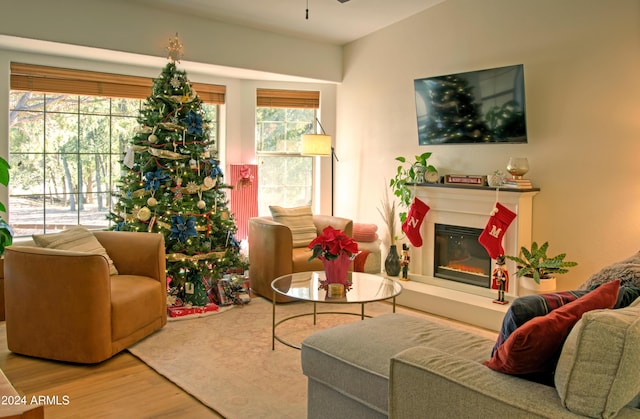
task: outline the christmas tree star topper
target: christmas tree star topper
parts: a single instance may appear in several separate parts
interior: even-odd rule
[[[184,55],[183,46],[178,37],[178,33],[177,32],[174,38],[170,38],[169,42],[169,46],[167,47],[168,53],[168,58],[172,63],[179,62],[183,55]]]

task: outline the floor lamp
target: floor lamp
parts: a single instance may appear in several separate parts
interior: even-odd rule
[[[334,157],[336,161],[338,161],[332,142],[331,136],[326,134],[319,120],[316,117],[316,120],[321,129],[322,134],[306,134],[302,135],[301,152],[302,155],[308,156],[331,157],[331,215],[334,216]]]

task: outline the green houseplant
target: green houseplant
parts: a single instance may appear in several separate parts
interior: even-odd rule
[[[5,247],[12,244],[13,236],[13,230],[5,220],[0,216],[0,257],[4,252]],[[7,186],[9,182],[10,178],[9,169],[10,167],[8,163],[4,158],[0,157],[0,184]],[[6,213],[6,208],[4,203],[0,202],[0,211]]]
[[[552,257],[547,256],[548,242],[546,242],[540,246],[535,242],[533,242],[530,250],[522,245],[519,256],[505,256],[516,263],[519,270],[515,273],[517,277],[530,277],[539,285],[542,279],[549,279],[553,278],[558,274],[563,274],[568,272],[570,268],[576,266],[578,262],[565,261],[566,253],[562,253],[556,256]]]
[[[4,300],[4,259],[1,258],[5,251],[5,247],[12,244],[13,236],[13,231],[7,222],[0,216],[0,321],[5,321]],[[9,171],[9,164],[4,158],[0,157],[0,184],[7,186],[10,178]],[[0,202],[0,211],[6,213],[6,208],[4,203]]]
[[[408,209],[411,204],[412,192],[408,184],[419,183],[423,183],[426,172],[437,173],[436,167],[427,163],[432,154],[431,152],[426,152],[415,156],[415,161],[408,167],[404,166],[408,161],[406,157],[400,156],[394,159],[401,163],[397,167],[395,176],[390,181],[389,185],[395,195],[400,201],[401,206]],[[405,222],[407,215],[407,211],[399,212],[400,221]]]

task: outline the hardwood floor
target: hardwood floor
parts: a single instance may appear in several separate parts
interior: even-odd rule
[[[218,418],[222,417],[157,373],[131,354],[125,351],[106,361],[97,365],[80,365],[49,361],[17,355],[7,351],[6,337],[3,333],[0,337],[0,367],[19,393],[26,396],[28,402],[35,396],[49,396],[45,409],[45,418],[169,418],[178,417],[201,418]]]

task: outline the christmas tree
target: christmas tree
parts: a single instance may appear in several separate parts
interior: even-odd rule
[[[214,141],[210,139],[211,125],[203,110],[202,102],[188,81],[186,73],[175,66],[181,56],[181,46],[176,37],[169,46],[169,62],[154,81],[152,93],[146,100],[138,118],[140,126],[133,137],[132,143],[122,163],[122,172],[114,210],[108,217],[114,222],[114,230],[156,233],[164,234],[166,248],[168,300],[169,304],[203,306],[210,302],[221,278],[229,279],[228,273],[244,272],[247,266],[239,251],[240,247],[234,236],[236,225],[228,206],[226,191],[232,187],[225,184]]]
[[[463,78],[453,75],[431,78],[424,81],[425,86],[420,87],[426,91],[425,97],[428,98],[428,109],[426,124],[426,138],[419,138],[420,144],[430,144],[468,142],[487,142],[491,138],[473,94],[473,87]]]

